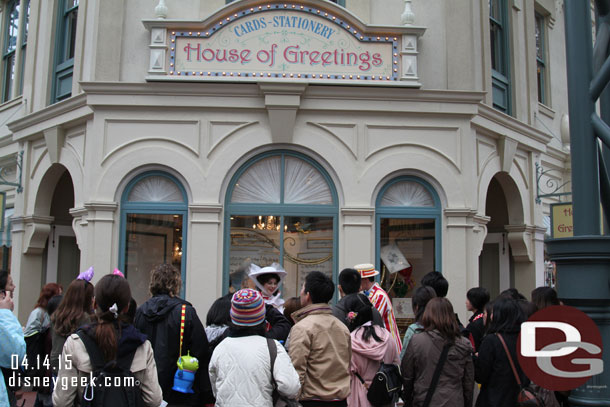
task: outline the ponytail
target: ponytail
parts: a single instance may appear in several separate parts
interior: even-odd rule
[[[118,313],[127,308],[131,299],[131,292],[127,281],[124,277],[109,274],[103,277],[95,286],[96,312],[98,323],[95,329],[95,340],[98,346],[103,353],[106,361],[110,361],[116,358],[118,347],[118,339],[120,336],[120,326],[118,323]]]

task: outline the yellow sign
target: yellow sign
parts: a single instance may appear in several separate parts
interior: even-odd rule
[[[552,238],[558,238],[573,237],[573,212],[572,203],[551,204],[551,234]]]
[[[551,204],[551,234],[552,238],[558,238],[573,237],[573,208],[572,203],[559,203],[555,204]],[[601,220],[601,234],[604,234],[604,214],[600,204]]]

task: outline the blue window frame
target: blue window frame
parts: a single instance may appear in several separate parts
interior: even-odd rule
[[[508,9],[506,0],[489,0],[490,16],[490,37],[492,80],[493,107],[507,114],[511,114],[512,110],[511,105],[511,94],[509,38]]]
[[[74,61],[79,0],[60,0],[58,9],[54,67],[51,103],[55,103],[71,96]]]
[[[130,181],[122,195],[121,204],[120,252],[119,261],[119,268],[124,272],[132,287],[132,295],[139,304],[149,297],[148,286],[152,267],[161,263],[171,263],[182,272],[182,296],[184,296],[186,280],[187,221],[188,207],[188,200],[186,192],[180,182],[172,175],[159,171],[151,171],[139,175]]]
[[[390,181],[381,189],[376,202],[376,265],[381,272],[381,283],[386,289],[393,288],[391,295],[398,297],[412,296],[411,282],[418,283],[422,276],[429,271],[441,271],[441,219],[442,209],[439,197],[434,189],[425,181],[413,176],[401,176]],[[382,262],[382,251],[384,247],[390,251],[400,252],[410,264],[413,269],[390,276]],[[404,278],[399,277],[401,273]]]
[[[280,263],[287,272],[281,289],[283,298],[299,295],[301,285],[308,272],[316,270],[324,272],[336,281],[337,257],[337,229],[338,201],[337,194],[331,179],[324,169],[309,157],[286,149],[262,154],[251,159],[240,168],[231,179],[225,201],[224,236],[223,291],[235,290],[248,285],[247,270],[250,262],[262,267],[275,262]]]

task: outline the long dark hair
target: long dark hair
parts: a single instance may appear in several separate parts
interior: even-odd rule
[[[372,321],[373,317],[373,307],[367,296],[359,293],[359,294],[346,297],[344,305],[345,305],[348,329],[352,332],[360,327],[362,331],[362,338],[365,342],[369,342],[372,337],[377,342],[382,342],[382,340],[377,334],[373,325],[361,326],[366,323]],[[354,318],[349,318],[351,313]]]
[[[74,332],[78,327],[79,322],[85,314],[91,315],[92,309],[92,303],[94,288],[92,284],[82,279],[78,279],[72,281],[68,287],[58,307],[51,317],[55,332],[62,336],[67,336]]]
[[[412,300],[412,305],[415,312],[415,321],[420,322],[425,310],[427,303],[433,298],[437,297],[436,293],[432,287],[428,286],[419,286],[415,291]]]
[[[114,312],[109,309],[116,303],[118,313],[126,310],[131,299],[131,292],[129,284],[125,278],[117,275],[107,274],[95,286],[96,315],[98,320],[98,324],[95,328],[95,339],[97,344],[102,351],[106,361],[114,360],[117,352],[118,344],[118,337],[115,327],[115,321],[117,321],[117,317]]]
[[[525,318],[522,310],[517,301],[508,297],[500,296],[494,301],[488,331],[488,333],[518,333],[520,330],[521,323],[525,321]]]
[[[437,297],[431,299],[426,306],[421,322],[426,332],[434,330],[437,330],[446,341],[454,342],[456,338],[460,336],[459,328],[457,323],[452,305],[450,301],[443,297]]]
[[[38,307],[42,308],[46,310],[47,305],[49,300],[56,295],[60,294],[62,290],[62,285],[55,283],[48,283],[43,286],[38,299],[33,308],[38,308]]]

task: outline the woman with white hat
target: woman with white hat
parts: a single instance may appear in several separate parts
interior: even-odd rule
[[[282,283],[285,276],[286,276],[286,272],[278,263],[274,263],[269,266],[261,268],[252,262],[249,271],[249,277],[254,283],[261,293],[265,303],[272,305],[281,313],[283,313],[284,307],[284,301],[281,297],[281,293],[279,288]]]

